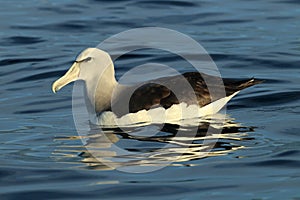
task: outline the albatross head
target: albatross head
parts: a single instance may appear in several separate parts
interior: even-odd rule
[[[76,60],[70,68],[66,73],[66,74],[54,82],[52,86],[52,91],[55,93],[63,87],[71,82],[78,80],[82,80],[86,82],[86,87],[91,92],[95,92],[97,85],[104,81],[112,84],[112,85],[116,83],[114,75],[114,67],[111,59],[108,53],[96,48],[89,48],[80,53]]]

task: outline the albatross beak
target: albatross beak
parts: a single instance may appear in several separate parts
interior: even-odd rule
[[[58,91],[63,87],[69,83],[77,80],[79,76],[80,69],[78,65],[78,63],[74,62],[70,69],[66,72],[66,74],[53,83],[52,88],[52,90],[55,94]]]

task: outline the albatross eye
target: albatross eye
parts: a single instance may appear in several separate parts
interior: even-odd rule
[[[88,62],[92,60],[92,58],[90,57],[88,57],[82,61],[87,62]]]
[[[77,63],[88,62],[92,60],[92,57],[88,57],[86,58],[78,61],[74,61]]]

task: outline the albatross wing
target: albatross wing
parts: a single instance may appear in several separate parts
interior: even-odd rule
[[[118,107],[113,112],[119,117],[129,113],[134,113],[143,110],[147,110],[161,106],[166,109],[167,109],[176,104],[185,103],[188,105],[198,105],[203,107],[219,99],[227,97],[223,106],[236,94],[243,89],[262,82],[263,81],[252,79],[223,79],[224,85],[216,84],[210,85],[209,90],[206,84],[205,80],[209,80],[210,83],[218,82],[222,78],[194,72],[188,72],[181,75],[173,76],[169,77],[165,77],[142,83],[134,87],[128,87],[122,90],[114,101],[112,107]],[[185,88],[187,83],[189,85],[190,89]],[[176,88],[176,92],[173,92],[173,88]],[[133,94],[128,98],[128,94]],[[127,97],[128,101],[125,100]],[[210,94],[211,92],[215,94]]]

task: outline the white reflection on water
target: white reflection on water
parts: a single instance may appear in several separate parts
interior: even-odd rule
[[[71,141],[80,141],[82,138],[87,143],[83,145],[65,145],[61,146],[53,153],[57,160],[64,162],[68,157],[76,157],[90,169],[103,170],[112,170],[116,169],[122,171],[138,172],[145,171],[149,171],[154,167],[158,167],[162,168],[167,162],[169,166],[192,166],[201,164],[201,162],[191,162],[193,161],[209,157],[226,155],[232,152],[245,147],[242,142],[246,140],[254,140],[248,133],[253,131],[253,127],[245,127],[238,123],[232,118],[226,116],[225,124],[221,124],[214,118],[202,120],[198,128],[196,136],[189,131],[195,129],[195,127],[187,126],[179,126],[175,124],[165,124],[162,128],[157,125],[149,125],[148,128],[161,130],[156,135],[149,137],[145,136],[143,132],[139,134],[139,127],[126,128],[126,131],[117,128],[113,129],[99,129],[99,127],[92,126],[89,134],[84,138],[77,136],[61,138],[56,138],[56,140]],[[186,133],[185,136],[175,137],[179,128]],[[120,148],[125,150],[121,152],[116,150],[112,145],[116,145]],[[209,125],[213,127],[212,132],[207,132]],[[220,134],[214,134],[214,132],[223,132]]]

